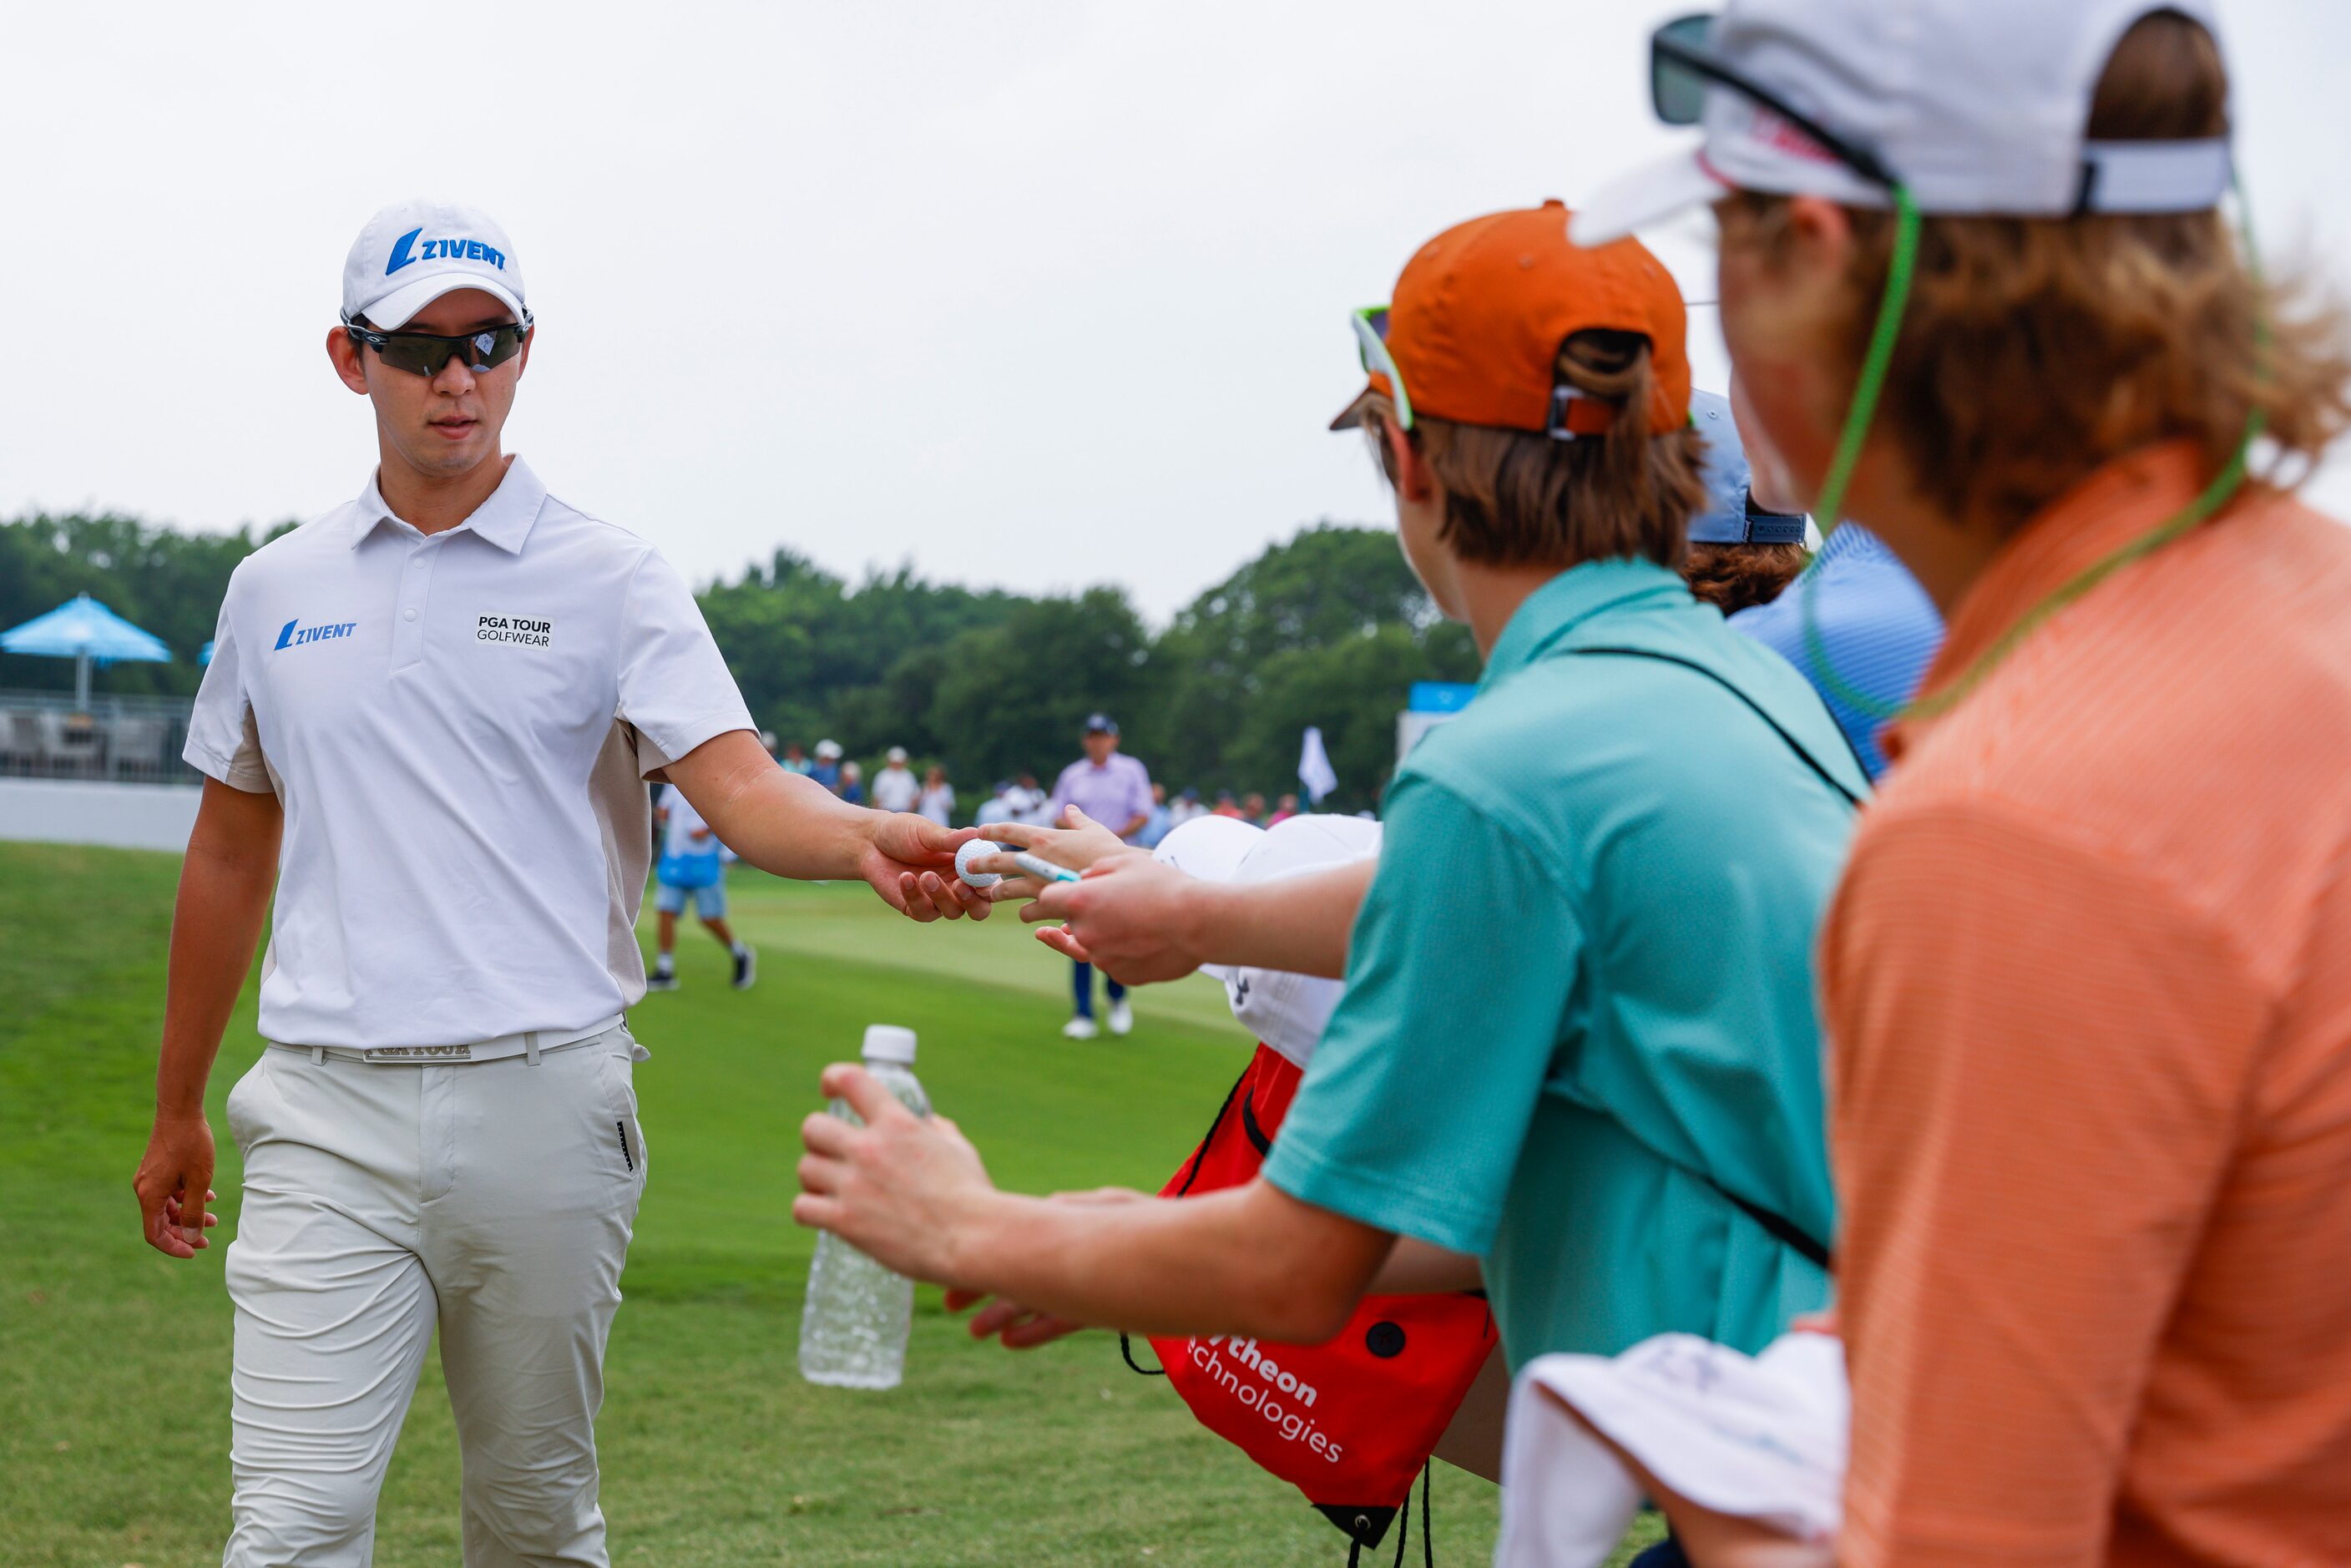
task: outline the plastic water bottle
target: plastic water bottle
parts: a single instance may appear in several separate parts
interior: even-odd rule
[[[901,1382],[911,1325],[913,1281],[892,1271],[830,1232],[820,1233],[810,1272],[801,1322],[799,1359],[803,1378],[815,1384],[876,1390],[893,1388]],[[912,1069],[917,1039],[912,1029],[873,1024],[865,1030],[862,1052],[865,1068],[915,1114],[928,1116],[931,1106]],[[834,1099],[830,1113],[860,1125],[862,1120],[843,1100]]]

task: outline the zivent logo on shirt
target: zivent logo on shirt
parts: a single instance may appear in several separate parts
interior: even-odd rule
[[[476,641],[542,648],[550,646],[552,623],[550,620],[517,615],[487,613],[477,616]]]
[[[357,622],[346,622],[303,626],[298,617],[286,622],[274,645],[273,651],[348,637],[354,630]]]
[[[420,244],[422,227],[404,233],[394,244],[384,273],[387,277],[417,261],[441,259],[484,261],[502,271],[505,258],[502,252],[477,240],[453,237],[426,239]]]

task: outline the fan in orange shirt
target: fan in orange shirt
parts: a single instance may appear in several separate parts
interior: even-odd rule
[[[1841,1229],[1837,1262],[1852,1395],[1850,1460],[1835,1558],[1844,1564],[2235,1564],[2351,1562],[2351,534],[2297,503],[2278,476],[2304,470],[2345,426],[2350,371],[2338,319],[2298,317],[2262,282],[2217,211],[2231,175],[2229,87],[2207,0],[1735,1],[1724,16],[1662,29],[1653,58],[1660,112],[1707,126],[1704,152],[1583,210],[1579,239],[1703,198],[1718,201],[1724,330],[1743,384],[1817,516],[1858,517],[1898,553],[1949,617],[1949,639],[1914,709],[1886,735],[1900,767],[1865,818],[1821,944]],[[1741,1561],[1736,1531],[1729,1549],[1687,1536],[1700,1563]]]

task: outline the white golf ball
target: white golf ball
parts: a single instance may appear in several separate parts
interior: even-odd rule
[[[1003,879],[999,873],[978,872],[970,868],[973,858],[1001,852],[1002,846],[986,840],[975,839],[960,846],[956,855],[956,871],[961,881],[977,890],[992,886]]]

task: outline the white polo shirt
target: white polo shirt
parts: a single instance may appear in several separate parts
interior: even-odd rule
[[[286,814],[272,937],[260,994],[259,1032],[278,1042],[364,1048],[472,1042],[527,1030],[574,1030],[621,1011],[643,995],[643,964],[632,932],[648,869],[651,811],[643,778],[725,731],[756,727],[684,581],[643,540],[562,503],[516,457],[498,490],[459,527],[428,538],[388,511],[372,477],[360,497],[254,552],[233,573],[184,749],[188,763],[235,789],[277,792]]]

